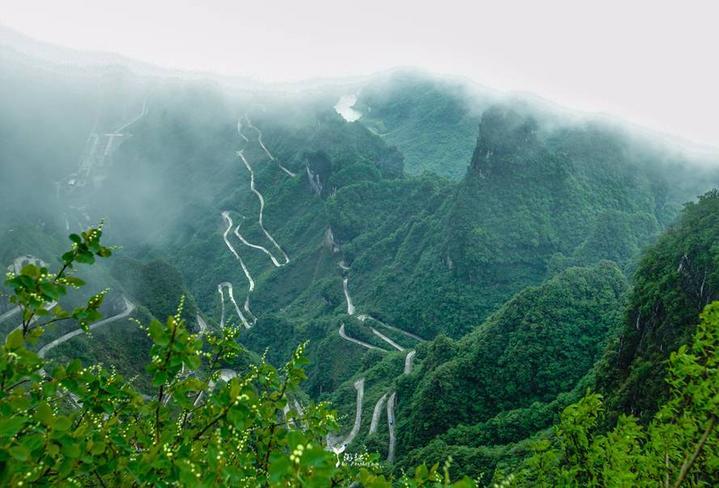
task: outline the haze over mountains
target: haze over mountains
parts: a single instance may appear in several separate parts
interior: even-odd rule
[[[719,185],[719,158],[713,152],[600,117],[570,113],[534,97],[499,93],[463,81],[405,69],[355,79],[263,86],[251,81],[166,70],[112,55],[81,53],[36,42],[5,29],[0,30],[0,237],[0,262],[8,264],[27,254],[49,262],[62,252],[67,235],[105,218],[105,242],[118,246],[111,260],[97,267],[87,281],[112,290],[103,312],[110,319],[86,337],[69,324],[48,329],[43,356],[54,361],[73,358],[113,365],[147,394],[153,386],[146,372],[148,337],[128,319],[162,319],[174,313],[181,294],[187,297],[183,315],[197,332],[236,323],[246,355],[223,368],[238,372],[264,353],[273,365],[285,362],[299,343],[309,340],[307,378],[289,409],[298,413],[309,401],[329,400],[340,413],[340,430],[327,438],[327,448],[339,452],[378,452],[389,473],[453,456],[452,474],[466,474],[488,485],[494,473],[517,466],[528,453],[529,439],[546,436],[562,410],[580,399],[587,389],[604,389],[612,416],[628,411],[650,419],[666,392],[662,374],[646,371],[689,340],[702,307],[718,297],[716,194],[684,207]],[[0,326],[5,334],[15,328],[8,301],[0,301]],[[685,304],[664,303],[655,288]]]

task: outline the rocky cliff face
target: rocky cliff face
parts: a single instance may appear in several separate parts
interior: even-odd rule
[[[615,415],[623,412],[632,413],[646,419],[652,415],[668,389],[664,381],[666,361],[671,353],[690,340],[697,322],[700,311],[709,303],[719,298],[719,249],[716,244],[719,240],[719,192],[713,191],[701,197],[698,203],[689,205],[679,221],[652,247],[645,254],[636,274],[634,287],[623,333],[620,339],[608,352],[599,381],[602,388],[609,396],[609,405]]]
[[[528,161],[518,157],[521,154],[527,155],[539,149],[539,141],[537,136],[538,124],[536,120],[511,108],[502,106],[489,109],[484,113],[480,123],[476,147],[473,154],[470,168],[479,178],[487,178],[496,173],[508,173],[514,171],[517,164]]]

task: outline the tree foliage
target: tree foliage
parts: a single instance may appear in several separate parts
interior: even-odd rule
[[[719,302],[712,302],[703,312],[691,346],[683,345],[670,356],[666,381],[670,391],[669,399],[661,407],[648,426],[642,426],[636,417],[622,414],[612,431],[604,433],[598,428],[604,409],[601,395],[593,393],[565,409],[552,437],[538,441],[534,448],[535,452],[517,473],[504,479],[504,485],[542,487],[573,486],[617,487],[628,486],[660,486],[676,488],[680,486],[716,486],[719,482],[719,435],[716,424],[719,413]]]
[[[153,395],[145,395],[115,371],[97,365],[85,367],[78,360],[56,365],[46,373],[47,364],[32,348],[50,322],[72,318],[84,328],[101,316],[97,310],[103,294],[92,297],[86,306],[67,313],[55,303],[71,287],[81,287],[84,282],[69,273],[79,263],[92,264],[96,256],[109,257],[110,249],[100,244],[101,228],[92,228],[80,235],[71,235],[72,249],[62,256],[62,267],[56,274],[33,265],[25,266],[18,275],[10,274],[5,282],[15,290],[11,300],[22,308],[22,324],[8,335],[0,351],[0,482],[4,486],[48,485],[59,486],[317,486],[348,485],[359,478],[365,486],[388,487],[393,482],[377,474],[379,467],[371,456],[338,457],[324,446],[325,436],[336,427],[335,415],[326,403],[306,405],[301,411],[283,411],[305,377],[305,344],[299,346],[285,365],[278,370],[263,359],[242,371],[222,369],[244,350],[237,341],[240,328],[230,326],[204,334],[191,334],[183,318],[184,299],[167,321],[153,320],[144,328],[152,342],[151,360],[146,369],[152,380]],[[404,478],[405,486],[445,486],[451,483],[437,468],[419,468],[413,479]],[[470,486],[467,479],[454,486]]]

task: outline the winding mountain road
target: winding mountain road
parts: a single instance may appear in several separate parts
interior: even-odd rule
[[[344,452],[347,446],[352,442],[359,432],[361,425],[364,391],[365,377],[358,379],[353,385],[357,392],[356,401],[356,411],[354,424],[350,432],[340,444],[332,445],[328,439],[328,447],[337,454]]]
[[[387,352],[386,350],[351,337],[347,336],[345,329],[345,325],[346,324],[342,323],[339,329],[339,335],[344,339],[369,349],[377,350]]]
[[[145,99],[140,113],[134,118],[128,122],[123,125],[114,132],[121,133],[145,116],[148,112],[147,107],[147,100]]]
[[[344,444],[349,445],[354,439],[359,432],[361,425],[361,420],[363,404],[365,378],[363,377],[358,380],[353,384],[357,392],[356,403],[356,410],[355,421],[352,429],[348,436],[345,439]]]
[[[389,440],[387,462],[393,463],[396,456],[396,427],[395,408],[397,400],[396,391],[384,394],[375,405],[372,416],[369,433],[372,434],[376,433],[382,410],[382,406],[386,402],[387,417],[389,436]],[[357,319],[364,323],[370,320],[389,330],[402,334],[407,337],[420,342],[425,341],[421,337],[385,323],[367,314],[358,314]],[[373,327],[370,327],[372,333],[399,351],[406,351],[402,346]],[[348,288],[348,277],[344,277],[343,282],[343,288],[347,305],[347,312],[351,317],[355,312],[355,308],[352,303]],[[346,335],[344,323],[342,323],[339,332],[342,338],[370,349],[377,349],[388,352],[385,350],[350,337]],[[409,350],[405,356],[403,374],[410,374],[412,370],[413,360],[416,354],[416,350]],[[337,264],[346,272],[350,268],[345,266],[344,260]],[[340,452],[350,443],[346,441],[345,445]],[[348,440],[352,441],[353,437]]]
[[[120,142],[129,135],[125,133],[128,128],[137,122],[148,113],[147,106],[147,100],[145,99],[140,113],[116,129],[105,133],[96,133],[97,127],[93,128],[86,142],[83,156],[79,166],[78,171],[69,177],[69,184],[73,186],[85,186],[89,180],[95,168],[103,167],[108,157],[110,157],[119,144],[115,144],[115,139],[120,139]],[[101,137],[106,138],[104,148],[100,148],[101,144]]]
[[[395,425],[396,421],[394,411],[396,400],[396,392],[392,392],[387,403],[387,415],[389,435],[389,443],[387,460],[389,463],[393,463],[395,458],[396,444],[396,438]]]
[[[420,342],[424,342],[424,339],[412,333],[390,325],[383,322],[376,318],[366,314],[357,314],[357,319],[364,323],[368,320],[371,320],[383,327],[401,334]],[[355,315],[356,309],[352,302],[348,287],[348,277],[343,278],[343,291],[346,299],[347,309],[347,314],[351,316]],[[394,347],[401,351],[405,350],[391,339],[372,328],[371,327],[373,333]],[[350,268],[345,266],[343,260],[337,265],[344,270],[349,270]]]
[[[244,261],[230,242],[228,237],[234,226],[229,210],[224,210],[221,215],[227,226],[223,234],[225,244],[232,254],[239,262],[248,282],[248,289],[243,306],[249,321],[241,311],[234,298],[232,284],[228,282],[221,283],[218,288],[221,298],[222,308],[220,325],[224,326],[225,318],[223,286],[227,288],[229,297],[235,307],[237,313],[244,326],[248,329],[255,325],[257,319],[250,309],[250,296],[255,288],[255,282]],[[266,237],[282,255],[284,262],[280,262],[268,249],[261,245],[250,243],[240,232],[241,222],[234,229],[234,235],[246,246],[261,251],[269,257],[275,267],[282,267],[290,262],[289,257],[264,226],[264,209],[265,203],[263,195],[257,190],[255,182],[255,175],[251,165],[244,154],[244,148],[236,152],[244,164],[250,175],[250,188],[257,198],[259,203],[258,225]],[[249,143],[249,139],[242,133],[242,121],[238,118],[237,125],[237,134]],[[261,141],[261,132],[253,126],[247,117],[248,124],[258,132],[258,141],[268,155],[272,156]]]
[[[218,285],[218,291],[221,297],[221,316],[220,327],[223,327],[225,323],[225,316],[224,295],[223,288],[227,288],[228,294],[230,300],[234,306],[237,314],[246,329],[252,328],[251,326],[240,309],[240,308],[234,298],[233,291],[233,287],[232,283],[228,282],[223,282]]]
[[[137,307],[125,297],[123,297],[125,308],[125,310],[118,314],[90,325],[89,330],[93,330],[113,322],[129,316],[134,310]],[[50,342],[38,350],[38,356],[44,358],[49,351],[61,344],[84,332],[83,328],[78,328]]]
[[[249,142],[249,140],[244,134],[242,131],[242,122],[241,118],[238,118],[237,123],[237,132],[240,137],[246,142]]]
[[[351,300],[348,289],[348,278],[344,278],[343,281],[343,288],[347,306],[347,314],[351,316],[355,314],[355,308]]]
[[[199,334],[201,335],[205,334],[208,329],[208,326],[205,320],[198,314],[196,316],[196,320]]]
[[[249,162],[244,154],[244,149],[237,152],[237,154],[242,160],[250,174],[250,190],[257,196],[260,206],[258,218],[258,225],[264,234],[268,239],[280,252],[283,256],[285,263],[283,264],[287,264],[291,261],[288,256],[282,248],[266,229],[263,222],[263,215],[265,203],[263,195],[256,189],[254,172]]]
[[[358,320],[364,322],[369,319],[375,321],[381,326],[389,330],[391,330],[404,335],[417,341],[422,342],[426,340],[412,333],[391,325],[385,323],[374,317],[365,314],[357,315]]]
[[[404,348],[388,337],[375,329],[376,328],[371,328],[372,333],[393,347],[399,351],[404,351]]]
[[[238,224],[234,231],[235,236],[245,245],[251,248],[259,250],[266,254],[270,259],[275,267],[281,267],[287,264],[288,261],[284,263],[280,263],[271,252],[264,247],[263,246],[251,243],[245,239],[243,235],[239,232],[241,224]]]
[[[406,374],[410,374],[412,369],[413,361],[414,358],[416,354],[416,350],[412,350],[407,353],[404,364],[404,369],[403,373]]]
[[[376,433],[384,404],[387,398],[388,394],[389,393],[385,393],[385,394],[381,396],[375,405],[371,421],[369,432],[371,434]]]
[[[289,170],[281,164],[281,162],[274,157],[267,148],[264,144],[262,137],[262,133],[260,129],[254,126],[247,115],[245,113],[245,119],[249,127],[254,130],[257,134],[257,140],[259,144],[263,150],[270,160],[276,163],[281,170],[291,177],[295,177],[297,175]]]
[[[230,216],[228,211],[223,211],[221,215],[227,224],[227,228],[223,234],[223,238],[226,245],[231,252],[239,262],[244,273],[248,281],[248,290],[244,305],[245,310],[252,321],[251,325],[239,310],[234,299],[233,294],[232,286],[230,283],[228,289],[230,298],[235,305],[238,311],[238,313],[245,327],[249,329],[256,321],[256,319],[252,313],[249,306],[249,297],[255,287],[255,283],[245,263],[229,241],[228,236],[234,224]],[[224,296],[220,290],[220,292],[224,301]],[[221,284],[222,285],[228,284],[226,281],[225,283]]]

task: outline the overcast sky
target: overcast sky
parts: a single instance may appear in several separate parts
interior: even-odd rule
[[[36,38],[74,48],[111,51],[164,66],[250,76],[262,80],[292,81],[309,78],[365,74],[397,66],[416,66],[440,73],[462,75],[495,89],[528,91],[571,108],[610,113],[651,128],[682,136],[697,142],[719,146],[719,2],[643,0],[560,1],[400,0],[201,0],[2,0],[0,23]]]

